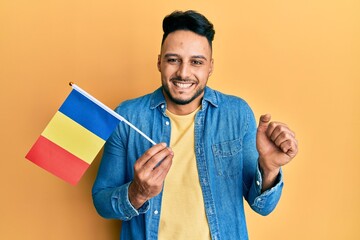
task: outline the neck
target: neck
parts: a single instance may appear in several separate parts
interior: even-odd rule
[[[189,103],[184,105],[177,104],[171,101],[165,94],[165,97],[167,105],[167,110],[176,115],[187,115],[195,111],[201,104],[202,96],[200,96]]]

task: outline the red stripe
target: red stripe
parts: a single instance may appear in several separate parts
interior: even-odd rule
[[[26,156],[26,158],[44,169],[66,181],[73,185],[76,185],[89,166],[89,164],[62,148],[57,145],[46,138],[40,135],[40,136],[35,143]]]

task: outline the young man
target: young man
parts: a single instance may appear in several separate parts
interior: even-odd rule
[[[206,86],[207,81],[213,70],[212,43],[215,32],[211,23],[202,15],[193,11],[180,12],[176,11],[165,17],[163,23],[164,34],[157,65],[161,76],[162,86],[151,94],[122,103],[116,111],[142,130],[155,141],[160,143],[154,146],[137,133],[121,123],[106,144],[98,175],[93,188],[94,205],[101,216],[123,220],[122,225],[121,239],[248,239],[243,204],[243,198],[247,201],[253,210],[263,215],[269,214],[275,207],[280,197],[283,183],[280,167],[289,162],[297,153],[297,142],[292,131],[282,123],[270,122],[270,115],[262,115],[257,129],[252,111],[245,101],[236,97],[223,94]]]

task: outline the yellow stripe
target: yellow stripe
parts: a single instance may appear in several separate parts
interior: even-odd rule
[[[58,111],[51,120],[43,132],[42,135],[81,159],[86,162],[90,164],[94,159],[102,147],[104,145],[105,141],[88,130],[80,125],[76,122],[62,113]]]

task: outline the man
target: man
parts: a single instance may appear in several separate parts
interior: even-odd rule
[[[282,123],[270,122],[270,114],[262,115],[257,129],[252,111],[246,102],[239,98],[223,94],[206,86],[207,81],[213,70],[212,43],[215,32],[211,23],[202,15],[193,11],[181,12],[177,11],[165,17],[163,23],[164,34],[157,65],[161,76],[162,87],[151,94],[122,103],[116,110],[120,114],[140,128],[158,144],[154,146],[137,133],[121,123],[106,144],[98,175],[93,188],[93,198],[96,209],[103,217],[123,220],[122,225],[121,239],[248,239],[243,204],[243,198],[247,201],[253,210],[263,215],[269,214],[275,207],[280,197],[283,184],[280,167],[289,162],[297,153],[297,142],[292,131]]]

